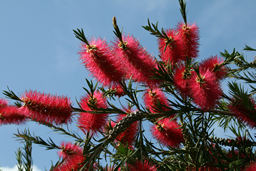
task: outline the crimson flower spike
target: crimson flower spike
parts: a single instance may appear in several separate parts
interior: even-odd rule
[[[222,94],[222,90],[221,90],[219,82],[218,82],[214,73],[208,70],[199,72],[201,71],[200,70],[199,68],[194,68],[195,71],[191,78],[190,85],[190,94],[193,99],[194,103],[196,103],[201,109],[206,110],[213,108],[216,105]]]
[[[255,100],[249,96],[249,94],[245,91],[243,91],[242,87],[241,87],[236,83],[234,82],[232,83],[233,82],[229,83],[229,87],[231,91],[233,97],[230,100],[231,103],[228,106],[229,109],[232,113],[235,116],[240,120],[246,123],[251,127],[253,128],[256,127],[256,107]]]
[[[255,171],[256,169],[256,162],[253,162],[249,164],[245,169],[245,171]]]
[[[136,161],[135,164],[131,165],[133,164],[130,164],[128,165],[129,171],[157,171],[157,167],[152,165],[146,160],[144,162],[140,161]]]
[[[229,110],[231,111],[234,116],[235,116],[240,120],[246,123],[252,128],[256,127],[256,121],[255,117],[256,111],[255,107],[256,109],[255,101],[254,103],[253,99],[251,103],[255,106],[254,109],[255,110],[249,110],[248,107],[242,104],[244,102],[239,101],[233,102],[229,105],[228,106]]]
[[[182,55],[180,58],[184,59],[188,58],[188,59],[197,57],[198,55],[198,50],[199,42],[198,44],[199,38],[199,33],[198,28],[196,25],[196,24],[189,25],[187,24],[182,24],[182,23],[178,25],[178,27],[177,32],[178,36],[182,43]]]
[[[179,24],[177,29],[170,29],[166,31],[166,36],[167,34],[168,38],[164,37],[159,37],[158,44],[159,42],[159,47],[160,55],[161,59],[166,63],[170,63],[173,64],[178,63],[181,61],[185,61],[189,60],[198,56],[198,47],[199,45],[198,40],[199,42],[198,28],[195,24],[191,25],[183,24]]]
[[[137,122],[133,122],[126,130],[119,134],[116,138],[117,141],[123,143],[121,144],[128,145],[130,147],[132,146],[132,142],[133,143],[137,132],[138,122],[136,121]],[[123,119],[123,118],[127,116],[126,114],[119,114],[117,118],[117,119],[116,123],[112,121],[111,124],[112,129],[116,124],[117,123]],[[131,111],[128,109],[126,109],[126,110],[128,114],[128,116]]]
[[[216,76],[217,80],[220,80],[226,77],[228,70],[224,65],[224,61],[216,56],[213,56],[209,58],[204,61],[200,64],[200,70],[208,70],[212,72],[214,72],[215,76]]]
[[[106,123],[108,114],[98,114],[87,112],[81,112],[79,117],[78,120],[78,124],[81,130],[85,132],[85,131],[89,131],[92,133],[94,133],[101,130],[104,126]],[[93,96],[87,95],[87,96],[82,98],[80,104],[83,110],[87,111],[91,111],[95,110],[92,108],[107,108],[107,104],[106,99],[101,92],[97,91],[92,95]]]
[[[66,171],[77,170],[81,168],[82,164],[81,164],[85,159],[85,157],[83,155],[83,149],[80,147],[74,144],[70,143],[62,143],[61,148],[62,149],[59,153],[59,155],[62,159],[63,157],[63,162],[61,163],[56,167],[55,167],[53,171]]]
[[[174,82],[174,83],[176,87],[183,97],[184,96],[188,96],[190,93],[190,85],[189,87],[191,80],[191,76],[192,76],[194,71],[191,70],[191,68],[187,68],[183,65],[180,65],[176,68],[175,73],[173,78]]]
[[[56,124],[60,124],[67,123],[71,120],[71,116],[72,112],[71,103],[69,98],[62,96],[53,96],[49,94],[40,93],[36,91],[27,91],[23,96],[21,100],[24,102],[24,106],[22,108],[25,113],[29,113],[28,114],[30,118],[36,121],[43,122],[55,122]]]
[[[155,113],[159,112],[166,111],[170,110],[167,98],[166,97],[164,94],[161,89],[157,88],[153,89],[149,89],[145,92],[144,97],[144,102],[146,106],[149,110],[151,113]]]
[[[8,103],[5,99],[0,99],[0,108],[6,107]]]
[[[170,120],[170,118],[165,118],[157,122],[157,124],[152,127],[151,130],[152,134],[158,141],[164,145],[172,147],[178,147],[181,142],[184,142],[182,131],[179,124],[178,124],[176,120]]]
[[[123,88],[120,84],[115,84],[111,86],[110,89],[114,91],[115,91],[114,94],[115,95],[119,97],[126,95],[125,94]]]
[[[0,99],[0,125],[5,124],[19,124],[25,122],[28,118],[27,114],[21,109],[23,108],[19,108],[15,106],[9,106],[6,100],[2,99]]]
[[[114,16],[113,21],[114,28],[114,32],[118,39],[113,44],[113,52],[118,60],[120,64],[125,71],[125,74],[126,78],[130,79],[131,78],[136,81],[140,82],[145,83],[149,86],[154,86],[157,82],[158,81],[152,79],[154,75],[154,68],[156,68],[156,64],[154,60],[152,59],[151,55],[147,53],[147,52],[133,36],[123,36],[116,23],[116,20]]]
[[[85,66],[92,74],[95,78],[105,86],[109,86],[113,83],[118,83],[123,79],[124,75],[118,60],[116,58],[112,53],[110,48],[105,40],[100,39],[94,39],[89,42],[86,38],[82,29],[81,30],[77,29],[77,32],[75,29],[74,31],[76,38],[77,38],[83,42],[82,46],[82,50],[80,53],[82,62]]]

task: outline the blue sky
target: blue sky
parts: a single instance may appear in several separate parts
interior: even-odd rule
[[[96,0],[92,1],[86,0],[8,0],[0,2],[0,19],[1,23],[0,30],[0,91],[5,90],[8,86],[18,94],[20,95],[26,90],[36,90],[43,91],[47,93],[70,96],[73,101],[75,98],[79,99],[84,93],[81,86],[85,86],[85,78],[90,78],[88,73],[81,64],[78,53],[80,49],[80,42],[73,37],[72,29],[79,28],[84,28],[86,34],[89,39],[92,37],[101,37],[109,41],[113,41],[114,37],[112,30],[112,17],[116,15],[119,26],[123,28],[124,32],[134,35],[149,52],[156,56],[158,55],[157,44],[156,38],[143,30],[142,25],[146,25],[148,17],[153,22],[159,21],[159,26],[166,28],[175,27],[182,19],[179,11],[178,0]],[[237,0],[217,0],[213,1],[197,0],[188,0],[188,19],[189,23],[196,23],[200,29],[200,60],[218,54],[225,49],[230,50],[234,48],[241,50],[246,44],[256,47],[256,34],[255,30],[256,26],[255,20],[256,12],[252,7],[256,7],[256,0],[241,1]],[[0,166],[14,167],[15,163],[15,151],[20,145],[13,135],[18,128],[23,129],[28,127],[36,134],[44,137],[57,135],[50,130],[33,123],[29,123],[18,127],[12,125],[4,126],[0,126],[0,136],[2,137],[0,143]],[[47,152],[42,148],[35,145],[33,149],[34,164],[41,170],[49,168],[51,160],[57,161],[57,151]],[[60,143],[66,137],[57,137],[56,143]]]

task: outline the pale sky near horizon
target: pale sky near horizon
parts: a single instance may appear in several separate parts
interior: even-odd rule
[[[176,27],[179,22],[182,22],[182,18],[179,12],[178,0],[96,0],[92,1],[86,0],[7,0],[2,0],[0,3],[0,81],[0,91],[6,90],[7,86],[20,96],[25,90],[39,90],[47,93],[70,96],[75,105],[75,98],[80,99],[84,94],[82,87],[85,86],[85,78],[88,78],[88,73],[79,60],[80,43],[74,36],[72,30],[78,28],[84,28],[86,35],[89,39],[93,37],[101,37],[110,42],[114,40],[114,35],[112,31],[112,17],[116,16],[119,25],[125,33],[134,35],[149,52],[154,56],[158,56],[157,43],[157,39],[142,28],[141,25],[146,25],[148,17],[153,22],[159,21],[159,26],[165,28]],[[207,58],[211,56],[219,55],[224,49],[231,50],[235,48],[241,51],[246,44],[256,48],[256,21],[255,23],[256,12],[254,8],[256,5],[256,0],[248,0],[244,1],[236,0],[217,0],[213,1],[197,0],[189,0],[187,4],[188,18],[188,23],[195,23],[199,26],[200,32],[200,46],[199,61]],[[12,168],[16,164],[15,153],[17,148],[21,146],[13,134],[19,129],[29,128],[36,135],[41,135],[45,138],[49,135],[55,138],[55,133],[44,127],[34,123],[28,123],[20,126],[10,125],[0,126],[0,166]],[[42,147],[33,144],[33,152],[34,164],[41,170],[48,169],[52,161],[57,162],[57,151],[47,151]],[[62,142],[66,137],[56,136],[56,143]],[[250,58],[254,54],[242,52]],[[0,98],[4,97],[1,93]]]

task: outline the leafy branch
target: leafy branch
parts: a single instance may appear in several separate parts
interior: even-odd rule
[[[184,0],[179,0],[180,7],[180,11],[181,13],[185,24],[187,25],[187,21],[186,8],[186,1]]]
[[[44,122],[40,122],[40,124],[44,125],[54,130],[54,131],[62,133],[64,135],[65,135],[75,138],[77,142],[82,143],[84,141],[79,135],[66,130],[64,128],[58,127],[48,122],[49,123]],[[36,120],[35,122],[37,122]]]
[[[150,34],[151,34],[159,38],[162,38],[168,40],[170,39],[167,35],[163,28],[162,27],[161,32],[158,28],[158,22],[155,24],[151,23],[149,19],[148,20],[148,25],[144,26],[141,26],[146,30],[150,32]]]
[[[123,47],[124,45],[124,47],[121,48],[125,48],[125,44],[124,43],[122,37],[122,33],[119,28],[117,24],[116,17],[113,17],[112,21],[114,29],[114,31],[113,31],[116,36],[122,44]]]
[[[21,133],[18,129],[18,132],[15,134],[14,134],[16,137],[21,139],[25,141],[30,141],[36,144],[41,145],[45,147],[46,147],[47,150],[56,149],[61,149],[61,147],[60,147],[54,143],[54,141],[50,138],[46,141],[44,140],[40,137],[31,135],[30,131],[26,129],[22,132]]]
[[[256,51],[256,49],[251,47],[247,45],[245,45],[244,50],[251,51]]]
[[[90,46],[90,45],[87,39],[86,38],[85,34],[84,33],[83,29],[78,29],[77,27],[77,30],[73,30],[75,37],[86,44],[86,45]]]
[[[7,90],[4,90],[3,93],[6,97],[10,99],[15,100],[22,102],[22,101],[13,91],[8,88],[10,87],[7,87]]]

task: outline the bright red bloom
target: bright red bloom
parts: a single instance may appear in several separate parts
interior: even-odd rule
[[[183,48],[182,56],[179,58],[186,59],[186,57],[190,58],[194,58],[198,56],[198,50],[199,42],[198,44],[199,38],[198,27],[194,24],[190,25],[186,25],[182,23],[178,25],[178,29],[177,30],[180,41],[181,40]]]
[[[114,85],[110,88],[116,92],[114,94],[118,96],[119,97],[126,95],[125,94],[123,89],[121,85],[120,84],[116,84]]]
[[[154,68],[156,68],[156,64],[154,60],[153,60],[151,56],[139,43],[134,37],[130,36],[123,36],[124,47],[122,47],[122,43],[118,40],[113,43],[113,51],[119,60],[122,65],[122,67],[125,71],[126,75],[126,78],[130,79],[131,78],[136,81],[146,83],[150,86],[151,86],[155,85],[157,81],[152,79],[154,75]]]
[[[25,104],[23,108],[24,112],[28,112],[30,117],[34,120],[42,122],[54,122],[58,124],[66,123],[71,120],[71,115],[72,111],[70,99],[66,97],[62,96],[53,96],[49,94],[40,93],[36,91],[30,91],[25,93],[25,94],[22,98],[22,100]]]
[[[215,75],[217,79],[218,80],[222,79],[226,76],[227,72],[227,68],[225,66],[217,67],[223,63],[223,60],[217,58],[219,57],[215,56],[212,56],[214,57],[211,57],[204,61],[200,64],[200,70],[204,71],[208,70],[214,73],[215,73]]]
[[[22,109],[15,106],[8,106],[8,102],[6,100],[2,99],[0,99],[0,125],[3,124],[19,124],[24,122],[28,119],[27,115]]]
[[[171,29],[166,31],[167,36],[171,39],[167,46],[166,47],[166,43],[169,41],[163,38],[160,38],[158,42],[159,46],[160,56],[162,60],[166,63],[171,62],[169,63],[174,64],[182,60],[185,60],[183,53],[183,47],[181,38],[175,30],[171,30]]]
[[[5,107],[7,106],[8,102],[4,99],[0,99],[0,108]]]
[[[62,151],[59,152],[59,156],[63,158],[63,162],[55,168],[54,167],[54,171],[67,171],[78,170],[80,167],[81,169],[81,163],[85,160],[85,156],[83,156],[83,152],[82,148],[74,144],[68,143],[62,143]]]
[[[144,97],[144,102],[147,108],[149,108],[149,109],[151,113],[155,113],[163,111],[166,111],[171,110],[167,107],[169,106],[168,101],[163,92],[158,88],[154,88],[156,89],[149,89],[145,92]]]
[[[130,164],[128,165],[129,171],[157,171],[157,167],[155,166],[150,165],[148,161],[146,159],[144,162],[138,161],[133,165]]]
[[[245,159],[246,157],[245,153],[244,153],[240,151],[239,153],[239,150],[236,150],[232,151],[232,150],[228,152],[227,157],[227,158],[232,159],[233,157],[234,160],[239,159]],[[248,157],[250,157],[249,155]]]
[[[236,102],[235,100],[229,105],[228,106],[229,110],[237,117],[242,121],[247,123],[248,125],[252,127],[256,127],[256,106],[254,100],[251,99],[250,103],[251,103],[252,108],[254,108],[255,109],[251,109],[247,104],[243,104],[243,102],[238,100]]]
[[[124,75],[123,71],[119,62],[121,60],[117,60],[115,56],[111,53],[111,51],[105,40],[100,39],[96,39],[98,40],[93,40],[90,42],[90,46],[86,45],[82,46],[81,59],[83,63],[86,67],[93,75],[94,77],[104,85],[109,85],[114,82],[115,83],[117,83],[122,80],[122,79]]]
[[[108,114],[98,114],[86,112],[81,112],[79,117],[78,120],[79,127],[84,131],[92,131],[92,133],[94,133],[102,129],[106,123],[107,118]],[[82,98],[80,104],[83,110],[88,111],[94,111],[94,108],[107,108],[106,99],[101,92],[97,91],[96,93],[95,91],[92,98],[90,95]]]
[[[256,162],[251,163],[249,166],[248,165],[245,169],[245,171],[255,171],[256,169]]]
[[[201,78],[202,79],[201,81],[197,74],[193,74],[190,85],[191,93],[190,93],[192,98],[193,98],[194,103],[195,103],[203,109],[206,110],[214,107],[216,104],[219,98],[221,97],[222,93],[219,83],[216,79],[215,75],[214,73],[209,71],[210,70],[207,70],[203,72],[200,72]]]
[[[165,118],[159,121],[158,120],[158,124],[153,126],[151,130],[151,131],[153,135],[158,141],[164,145],[172,147],[177,147],[180,143],[184,141],[182,131],[179,124],[174,120],[171,121],[170,118]]]
[[[26,113],[23,112],[25,111],[21,109],[23,108],[19,108],[15,106],[4,106],[0,105],[1,106],[3,107],[0,107],[0,125],[3,124],[19,124],[25,122],[28,118],[28,117]]]
[[[136,122],[138,121],[134,122],[124,131],[117,136],[116,139],[118,141],[125,145],[131,146],[135,138],[137,131],[138,122]],[[124,114],[119,114],[119,115],[116,122],[118,123],[120,121],[126,116],[128,115]],[[117,124],[115,122],[111,122],[111,126],[113,127]]]
[[[191,75],[192,75],[194,71],[190,71],[190,70],[186,72],[185,70],[185,66],[184,65],[180,65],[176,70],[173,78],[175,85],[179,91],[182,95],[187,96],[190,94],[190,87]]]

